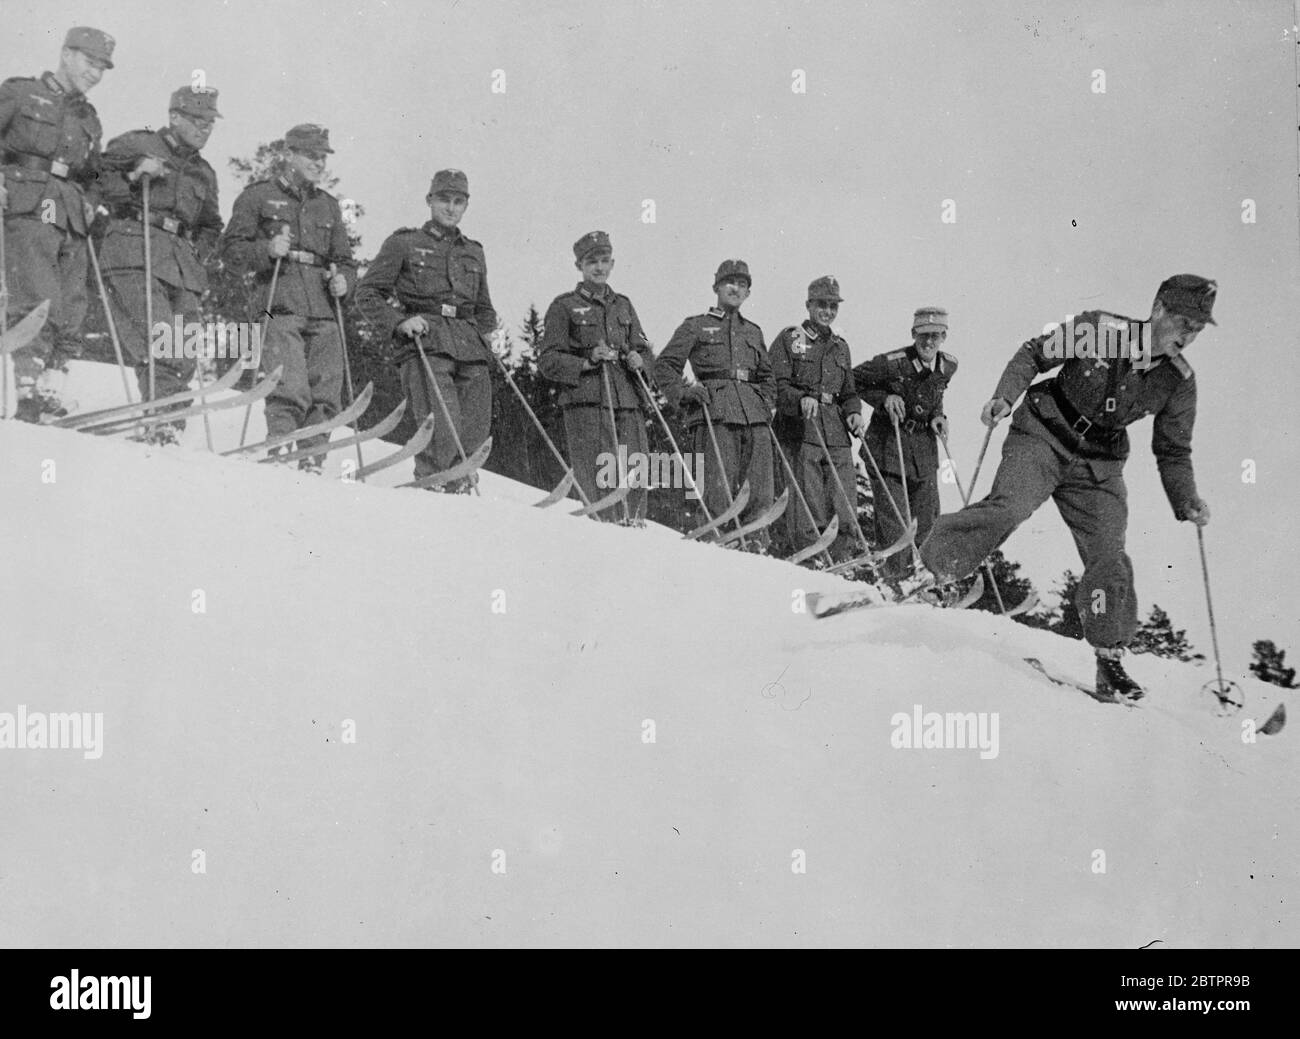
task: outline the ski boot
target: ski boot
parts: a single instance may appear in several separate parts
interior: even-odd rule
[[[1096,691],[1098,698],[1108,698],[1120,702],[1135,702],[1143,698],[1147,692],[1125,670],[1122,663],[1123,648],[1118,647],[1109,649],[1096,648],[1097,669],[1096,676]]]
[[[284,458],[292,452],[293,448],[293,444],[286,444],[273,448],[269,449],[267,453],[267,459],[278,465],[285,465]]]
[[[158,423],[146,437],[147,442],[160,447],[176,446],[180,445],[182,427],[169,423]]]
[[[319,476],[323,474],[323,462],[321,456],[310,456],[299,460],[298,465],[298,471]]]

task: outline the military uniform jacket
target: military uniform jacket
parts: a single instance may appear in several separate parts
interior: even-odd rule
[[[153,218],[168,221],[168,227],[151,227],[151,262],[153,277],[200,295],[207,289],[207,273],[199,256],[212,254],[224,224],[219,214],[216,172],[197,150],[185,146],[170,129],[133,131],[113,139],[105,149],[100,180],[102,201],[110,210],[111,218],[99,259],[104,270],[144,270],[144,239],[142,179],[133,183],[127,178],[142,158],[153,157],[164,163],[167,174],[150,179],[150,213]]]
[[[1086,458],[1098,478],[1120,470],[1131,449],[1125,427],[1149,415],[1155,415],[1152,445],[1165,493],[1178,519],[1198,499],[1191,460],[1191,445],[1198,395],[1192,368],[1182,357],[1156,359],[1144,370],[1135,366],[1130,356],[1110,357],[1102,356],[1063,358],[1057,346],[1066,342],[1067,326],[1059,327],[1024,343],[1006,366],[994,395],[1013,404],[1028,387],[1028,395],[1013,417],[1013,429],[1050,440],[1060,454]],[[1075,343],[1085,326],[1091,330],[1096,345],[1123,327],[1149,337],[1149,322],[1140,322],[1103,311],[1089,311],[1073,319]],[[1114,434],[1114,439],[1101,443],[1086,440],[1071,428],[1083,423],[1066,420],[1046,381],[1029,386],[1036,376],[1059,366],[1058,387],[1080,418]]]
[[[538,368],[543,377],[563,385],[558,401],[562,407],[604,404],[602,365],[592,365],[589,359],[590,350],[602,343],[620,352],[637,351],[646,363],[644,370],[648,375],[653,360],[648,341],[632,303],[627,297],[607,288],[603,296],[594,295],[581,282],[574,291],[555,297],[546,314]],[[640,408],[644,398],[634,376],[621,361],[607,365],[614,408]]]
[[[711,397],[710,413],[713,421],[743,425],[768,424],[776,401],[775,383],[761,329],[736,311],[728,312],[715,306],[704,314],[687,318],[676,330],[656,361],[655,374],[669,404],[675,408],[681,404],[683,366],[689,361],[697,379],[710,390]],[[688,429],[704,421],[701,409],[692,409],[685,419]]]
[[[319,261],[312,265],[283,258],[272,312],[287,313],[313,318],[333,318],[335,309],[325,284],[329,266],[333,262],[346,278],[349,292],[355,287],[356,269],[339,202],[329,193],[309,184],[297,185],[284,175],[252,184],[238,196],[220,248],[223,261],[238,272],[254,274],[262,292],[253,299],[252,313],[260,317],[276,262],[267,252],[268,242],[288,223],[292,249],[311,253]]]
[[[102,130],[96,111],[84,95],[72,95],[63,90],[52,73],[46,72],[39,78],[11,78],[0,84],[0,164],[9,196],[5,216],[31,215],[45,220],[46,200],[54,201],[50,222],[61,229],[68,229],[82,235],[88,233],[83,203],[97,204],[96,181],[99,170]],[[66,166],[66,176],[24,165],[23,161],[41,160]]]
[[[957,368],[957,359],[942,351],[937,352],[933,371],[921,361],[914,344],[904,349],[876,356],[854,370],[861,397],[874,409],[864,441],[882,471],[896,475],[900,473],[898,453],[893,434],[893,421],[884,407],[884,401],[891,393],[900,396],[904,402],[905,418],[900,424],[900,434],[908,479],[924,479],[933,476],[938,468],[937,438],[929,426],[934,418],[944,416],[943,395]]]
[[[411,316],[422,315],[430,326],[424,341],[426,352],[446,355],[462,362],[488,362],[489,336],[496,328],[497,316],[490,299],[483,246],[455,229],[449,232],[431,220],[419,228],[402,228],[388,237],[358,286],[356,307],[368,321],[391,337],[400,323]],[[413,342],[404,339],[397,359],[415,356]]]
[[[816,430],[819,424],[828,447],[849,447],[850,443],[846,422],[850,414],[860,413],[861,401],[856,390],[848,343],[827,329],[819,329],[809,320],[801,324],[784,329],[774,341],[770,350],[770,360],[777,392],[777,408],[784,425],[804,443],[821,447]],[[806,395],[816,398],[819,404],[818,416],[811,420],[802,419],[801,402]]]

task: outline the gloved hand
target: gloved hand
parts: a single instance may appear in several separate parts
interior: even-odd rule
[[[604,343],[600,343],[589,351],[589,360],[594,364],[599,364],[607,361],[611,361],[618,358],[618,352]]]
[[[128,180],[134,183],[141,177],[146,175],[155,179],[166,175],[166,169],[162,161],[152,156],[145,156],[140,159],[133,170],[128,176]]]
[[[623,358],[625,364],[632,372],[641,371],[644,367],[644,360],[640,353],[633,350],[626,353]]]
[[[800,408],[803,419],[811,419],[817,416],[819,412],[819,402],[816,398],[809,396],[803,396],[800,401]]]
[[[890,394],[885,398],[884,407],[887,413],[891,418],[900,422],[904,420],[906,416],[906,409],[904,401],[900,395],[894,394]]]
[[[932,430],[940,439],[947,440],[948,434],[948,421],[945,416],[940,415],[934,417],[931,421],[930,426]]]
[[[700,383],[696,383],[685,387],[682,393],[682,400],[691,402],[706,407],[711,403],[711,395],[707,387]]]
[[[280,232],[268,242],[268,254],[273,258],[284,258],[291,249],[291,242],[289,228],[287,224],[282,227]]]
[[[410,338],[427,333],[428,329],[428,324],[425,318],[420,315],[414,315],[401,322],[397,327],[397,332],[405,337]]]
[[[981,422],[987,426],[993,427],[1012,410],[1010,404],[1002,398],[993,398],[984,405],[981,414]]]
[[[1195,523],[1199,528],[1207,525],[1210,519],[1210,509],[1207,503],[1202,499],[1198,498],[1194,502],[1184,505],[1182,519]]]
[[[846,421],[850,432],[861,437],[865,430],[866,422],[860,412],[854,412],[849,415]]]

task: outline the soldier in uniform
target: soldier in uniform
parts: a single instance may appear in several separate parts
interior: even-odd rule
[[[100,197],[111,214],[100,256],[123,349],[136,368],[142,399],[150,399],[149,352],[154,330],[146,328],[145,266],[142,177],[150,177],[150,236],[153,320],[171,327],[178,314],[184,323],[202,321],[200,299],[209,286],[204,260],[212,255],[222,230],[216,173],[200,153],[219,117],[216,89],[197,91],[185,85],[171,95],[168,127],[157,132],[145,129],[129,132],[110,141],[104,152]],[[155,398],[184,390],[194,374],[195,360],[185,358],[181,342],[173,342],[173,357],[155,359]],[[176,442],[184,421],[155,426],[150,438],[163,443]]]
[[[249,320],[260,321],[277,259],[281,267],[263,344],[262,371],[272,371],[283,364],[282,380],[266,401],[267,435],[275,438],[335,416],[340,410],[344,357],[332,297],[344,298],[355,284],[356,271],[346,227],[338,200],[318,186],[324,175],[327,155],[333,154],[325,127],[302,123],[286,133],[287,169],[283,174],[250,185],[237,197],[221,248],[223,259],[236,271],[255,274],[256,293]],[[301,459],[299,468],[319,473],[324,456]],[[326,444],[328,433],[296,445],[305,449]],[[290,453],[288,444],[279,452]]]
[[[901,513],[906,505],[917,522],[916,544],[922,543],[939,514],[937,437],[947,437],[948,424],[943,409],[943,394],[957,367],[957,359],[939,349],[947,337],[948,313],[941,307],[922,307],[914,313],[911,347],[873,357],[855,370],[859,393],[874,410],[863,441],[884,477],[883,485],[871,469],[875,526],[878,545],[889,545],[902,536],[903,528],[889,500],[890,494]],[[896,585],[912,565],[911,553],[896,553],[882,564],[881,577]],[[902,447],[902,472],[900,468],[899,443]],[[896,438],[894,420],[898,419]]]
[[[1084,565],[1076,604],[1087,641],[1097,650],[1097,694],[1136,699],[1144,692],[1122,667],[1122,655],[1138,626],[1132,566],[1125,549],[1127,502],[1122,470],[1130,450],[1126,426],[1154,414],[1152,446],[1164,488],[1176,519],[1207,524],[1210,509],[1198,495],[1190,455],[1197,394],[1193,371],[1181,355],[1212,317],[1216,283],[1188,273],[1169,278],[1159,287],[1149,320],[1137,321],[1100,311],[1087,312],[1024,343],[1005,368],[992,399],[983,407],[982,420],[991,427],[1007,415],[1023,392],[1027,397],[1015,413],[990,495],[961,511],[941,517],[920,551],[925,564],[939,581],[966,576],[1050,496],[1070,529]],[[1036,376],[1059,366],[1057,377],[1030,385]],[[1091,349],[1074,348],[1092,341]]]
[[[558,400],[563,410],[571,466],[582,488],[593,502],[615,488],[597,486],[600,453],[610,450],[616,457],[621,443],[629,454],[648,452],[643,396],[634,373],[645,369],[654,356],[631,300],[609,288],[608,279],[614,265],[612,246],[605,231],[591,231],[574,244],[575,265],[583,278],[574,290],[556,297],[546,313],[538,366],[542,376],[563,386]],[[646,515],[647,489],[634,486],[627,499],[629,516],[639,522]],[[610,426],[610,408],[616,417],[617,441],[613,441]]]
[[[833,514],[839,515],[839,532],[830,552],[838,562],[855,555],[854,533],[856,485],[849,434],[861,432],[864,425],[847,342],[831,329],[842,300],[836,278],[824,275],[808,285],[807,320],[783,330],[774,341],[769,354],[777,390],[777,408],[781,423],[791,431],[795,447],[792,467],[818,530],[823,529]],[[818,538],[802,508],[787,510],[787,523],[793,549],[800,549]],[[823,451],[823,438],[829,453]]]
[[[76,27],[66,34],[57,71],[34,78],[11,78],[0,84],[0,207],[4,218],[9,317],[16,321],[48,298],[51,305],[47,324],[34,344],[13,357],[19,402],[16,418],[38,422],[41,412],[61,410],[48,378],[38,395],[36,383],[43,370],[62,370],[67,359],[81,356],[81,327],[87,308],[87,236],[97,202],[95,183],[99,170],[102,129],[97,113],[85,96],[112,66],[113,37],[95,28]]]
[[[687,428],[693,432],[693,448],[697,458],[704,458],[704,502],[714,516],[728,508],[729,500],[748,479],[752,495],[740,519],[753,520],[773,503],[773,463],[769,425],[774,413],[776,395],[775,384],[761,328],[741,315],[740,308],[750,294],[751,277],[745,261],[724,260],[713,278],[717,304],[702,315],[689,317],[678,327],[656,361],[655,374],[670,407],[679,408],[684,400],[692,406],[686,417]],[[723,461],[723,472],[719,472],[704,416],[705,407],[711,417]],[[698,382],[684,388],[682,371],[688,360]],[[757,537],[761,546],[770,544],[766,529]]]
[[[363,316],[395,340],[404,389],[419,422],[432,412],[436,414],[433,440],[416,458],[416,478],[446,470],[460,461],[455,438],[443,419],[414,339],[421,336],[424,351],[467,456],[480,446],[490,433],[492,402],[488,335],[495,331],[497,318],[490,299],[483,246],[458,230],[469,200],[467,175],[456,168],[437,171],[426,198],[432,218],[419,228],[403,228],[390,235],[360,282],[355,305]],[[476,477],[471,476],[448,484],[446,492],[468,493]],[[395,296],[397,309],[388,300]]]

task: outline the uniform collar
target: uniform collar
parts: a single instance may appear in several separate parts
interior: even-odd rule
[[[447,240],[454,242],[459,241],[463,236],[459,228],[455,228],[449,231],[437,223],[431,218],[422,225],[422,230],[427,234],[440,241]]]
[[[183,143],[169,126],[159,131],[158,135],[174,154],[186,157],[196,154],[197,150]]]
[[[823,332],[810,319],[806,319],[800,326],[810,341],[816,341],[822,338],[832,339],[832,334],[827,330],[824,337]]]
[[[315,187],[304,181],[301,185],[296,183],[296,178],[283,174],[279,174],[276,179],[276,183],[286,192],[300,198],[306,197],[309,193],[307,189]]]
[[[907,349],[908,356],[916,372],[932,371],[942,373],[942,352],[937,352],[933,363],[933,367],[926,365],[919,356],[919,352],[913,342]]]
[[[58,81],[54,73],[50,71],[45,71],[41,77],[41,82],[52,92],[59,95],[65,95],[68,93]]]
[[[716,306],[712,306],[707,312],[708,316],[721,319],[725,319],[729,316],[727,311],[723,308]],[[746,321],[738,308],[730,312],[730,316],[740,322]]]
[[[616,295],[607,282],[604,288],[605,290],[604,295],[597,295],[591,292],[587,287],[585,281],[580,281],[577,286],[576,293],[585,299],[596,303],[605,304],[609,303]]]

